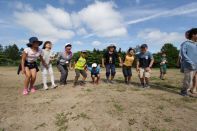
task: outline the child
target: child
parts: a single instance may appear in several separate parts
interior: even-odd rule
[[[116,51],[116,46],[113,44],[112,44],[108,46],[107,49],[107,50],[104,54],[102,60],[102,66],[105,67],[106,67],[106,74],[107,82],[106,80],[107,84],[109,82],[112,84],[114,83],[113,80],[115,76],[116,72],[115,67],[116,60],[119,59],[119,63],[121,63],[118,65],[122,66],[122,61],[117,52]],[[111,73],[111,79],[109,80],[110,75]]]
[[[75,72],[76,74],[74,82],[74,86],[76,86],[78,81],[78,78],[80,77],[80,73],[83,77],[82,80],[82,82],[81,84],[85,84],[85,81],[87,77],[86,68],[85,70],[86,66],[86,64],[87,60],[86,62],[87,55],[87,51],[86,50],[82,50],[84,51],[81,51],[80,57],[75,61]]]
[[[22,69],[22,74],[25,74],[26,77],[24,82],[24,86],[23,95],[28,95],[28,86],[30,91],[30,92],[34,93],[35,91],[34,83],[35,83],[37,73],[39,70],[36,62],[38,57],[39,58],[40,58],[43,64],[46,68],[48,68],[47,65],[43,59],[42,54],[42,50],[38,48],[42,43],[42,41],[39,41],[37,37],[32,37],[29,39],[29,43],[27,45],[28,47],[24,49],[24,51],[22,55],[22,59],[21,63]]]
[[[162,55],[160,63],[160,78],[161,80],[165,80],[165,76],[167,71],[167,63],[166,65],[167,61],[167,60],[165,52],[162,52]]]
[[[131,79],[132,75],[132,66],[134,59],[134,50],[132,48],[128,48],[130,49],[128,50],[126,55],[123,61],[123,65],[122,69],[125,80],[125,84],[130,84]]]
[[[56,88],[57,86],[54,81],[54,77],[53,72],[51,61],[54,60],[55,54],[51,51],[52,45],[53,44],[49,41],[46,41],[44,44],[43,49],[42,47],[43,51],[42,49],[43,56],[43,60],[44,59],[48,67],[47,69],[41,62],[42,77],[43,79],[43,89],[48,90],[47,81],[47,76],[48,72],[49,72],[51,79],[51,84],[52,84],[51,88]]]
[[[141,51],[137,56],[137,67],[136,69],[138,73],[139,71],[140,82],[141,80],[141,86],[144,88],[150,88],[149,83],[150,74],[151,68],[154,62],[154,59],[152,54],[148,51],[148,47],[147,44],[143,44],[142,46],[141,44]]]
[[[93,84],[98,84],[100,79],[100,65],[96,66],[98,65],[95,63],[94,64],[93,62],[92,67],[88,67],[88,69],[91,73],[91,76]],[[95,82],[95,78],[96,76],[96,80]]]
[[[57,59],[58,59],[57,62],[57,67],[61,73],[60,80],[60,85],[63,86],[67,84],[68,68],[71,69],[71,64],[72,54],[72,50],[71,52],[72,47],[71,43],[67,43],[64,48],[66,49],[62,52],[60,52]]]

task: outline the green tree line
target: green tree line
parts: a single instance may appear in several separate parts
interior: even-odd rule
[[[17,45],[15,44],[7,46],[2,46],[0,43],[0,66],[15,66],[19,64],[21,60],[21,55],[24,49],[22,48],[19,49]],[[178,57],[179,50],[171,43],[167,43],[163,45],[160,51],[160,52],[156,53],[153,54],[155,60],[154,65],[154,67],[159,67],[161,56],[161,52],[164,52],[162,51],[166,52],[167,56],[168,63],[168,67],[173,68],[175,68]],[[101,50],[97,49],[93,49],[92,51],[88,51],[87,65],[91,65],[92,63],[96,63],[101,64],[102,59],[103,55],[106,50],[106,49]],[[122,51],[122,50],[120,47],[117,51],[119,55],[123,60],[126,54],[126,51]],[[81,52],[77,52],[73,54],[73,58],[72,62],[79,57],[80,53]],[[136,52],[136,53],[140,51],[140,47],[139,45],[134,48]],[[118,66],[118,60],[116,63],[116,66]],[[133,66],[135,67],[135,62]],[[54,63],[55,65],[55,62]]]

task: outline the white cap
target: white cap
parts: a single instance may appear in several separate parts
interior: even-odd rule
[[[95,67],[97,67],[97,65],[98,64],[94,63],[92,64],[92,68]]]
[[[70,46],[72,46],[71,43],[67,43],[66,42],[65,47]]]

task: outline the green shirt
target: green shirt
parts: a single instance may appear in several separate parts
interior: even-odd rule
[[[80,57],[77,61],[75,65],[75,69],[82,70],[84,70],[84,68],[86,64],[86,59],[82,57]]]

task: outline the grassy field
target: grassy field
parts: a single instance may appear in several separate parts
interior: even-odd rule
[[[12,67],[0,67],[0,130],[11,131],[144,131],[197,131],[197,98],[183,97],[179,95],[181,85],[182,75],[177,69],[172,69],[168,70],[168,76],[167,80],[163,81],[159,79],[159,70],[156,69],[152,71],[151,85],[151,89],[145,89],[139,88],[139,81],[136,73],[133,69],[133,85],[131,86],[124,85],[122,73],[120,69],[117,70],[117,74],[115,79],[117,83],[115,84],[107,84],[102,81],[98,86],[90,84],[90,74],[88,74],[87,83],[85,87],[78,86],[73,88],[74,71],[69,71],[68,84],[64,87],[59,87],[56,89],[51,89],[47,91],[42,90],[42,83],[41,74],[39,71],[36,83],[38,89],[36,93],[25,96],[22,95],[23,84],[24,76],[20,75],[16,75],[16,68]],[[60,74],[55,68],[55,78],[58,82]],[[103,70],[101,74],[103,80],[105,77],[105,71]]]

